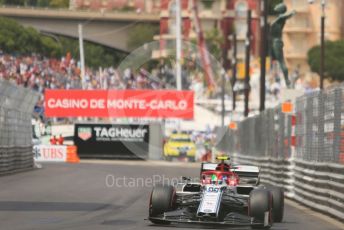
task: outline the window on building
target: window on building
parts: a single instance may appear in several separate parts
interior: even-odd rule
[[[241,19],[237,19],[235,22],[235,30],[238,37],[245,37],[246,35],[247,29],[247,25],[246,20]]]
[[[248,7],[246,2],[242,1],[241,1],[236,4],[235,9],[236,14],[235,27],[236,32],[239,37],[244,37],[247,31],[247,26],[246,19]]]
[[[308,5],[308,1],[296,0],[292,0],[291,3],[291,8],[294,9],[299,10],[303,10],[307,9]]]
[[[310,27],[309,18],[308,20],[308,15],[302,14],[298,15],[296,15],[291,18],[289,23],[289,27],[290,26],[301,28],[308,28]]]
[[[176,5],[175,1],[172,1],[169,8],[169,16],[171,17],[175,17],[176,15]]]
[[[308,48],[308,42],[307,35],[301,34],[294,34],[292,37],[292,41],[293,53],[296,54],[301,55],[307,53]]]
[[[176,19],[175,21],[176,13],[176,5],[175,1],[172,1],[169,8],[169,33],[171,34],[175,34],[176,32]]]
[[[238,56],[244,56],[245,54],[245,42],[243,41],[238,41],[237,44],[237,52]]]
[[[240,1],[242,2],[238,2],[235,7],[236,15],[236,17],[244,17],[242,18],[246,17],[247,13],[248,7],[246,2]]]

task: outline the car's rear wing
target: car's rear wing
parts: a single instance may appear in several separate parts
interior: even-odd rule
[[[259,167],[255,166],[247,165],[233,165],[231,171],[236,173],[239,177],[240,181],[240,184],[251,184],[258,185],[259,183]]]

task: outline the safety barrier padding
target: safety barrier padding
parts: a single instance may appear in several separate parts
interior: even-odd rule
[[[308,162],[295,159],[283,160],[285,159],[267,158],[263,158],[251,156],[243,156],[238,154],[234,154],[234,162],[242,164],[252,164],[260,167],[260,180],[262,184],[267,184],[285,188],[285,196],[317,211],[324,213],[344,221],[344,165],[329,163]]]

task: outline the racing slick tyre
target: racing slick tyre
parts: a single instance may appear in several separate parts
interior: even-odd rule
[[[253,191],[250,194],[248,208],[249,206],[249,216],[254,218],[254,220],[255,224],[250,227],[253,229],[270,229],[272,225],[272,213],[273,199],[272,195],[268,190],[262,189],[251,190]],[[258,223],[256,222],[261,223],[262,224],[256,224]],[[266,213],[267,215],[267,220],[266,217]]]
[[[173,210],[175,204],[176,196],[175,189],[173,186],[169,185],[158,185],[153,188],[152,194],[151,192],[149,211],[149,217],[157,217],[161,214],[168,211]],[[166,221],[150,219],[151,222],[157,224],[170,224],[170,222]]]
[[[279,223],[283,221],[284,209],[284,192],[282,188],[276,187],[268,187],[269,191],[272,193],[273,199],[273,204],[272,213],[273,221]]]

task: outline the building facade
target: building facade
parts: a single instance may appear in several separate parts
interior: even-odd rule
[[[296,14],[287,22],[283,37],[285,44],[285,56],[288,66],[291,71],[298,69],[302,75],[310,72],[307,60],[307,53],[310,48],[320,44],[321,28],[321,21],[322,9],[320,3],[322,1],[316,1],[312,4],[309,4],[308,1],[292,0],[284,0],[289,10],[296,10]],[[343,20],[344,0],[326,0],[326,5],[325,12],[326,16],[325,27],[325,40],[340,40],[343,35],[344,22]]]
[[[245,45],[247,26],[247,10],[252,9],[252,20],[251,25],[252,29],[251,48],[251,54],[254,56],[258,56],[260,47],[260,28],[259,24],[260,6],[260,1],[252,0],[216,0],[209,4],[205,3],[201,0],[197,0],[198,15],[202,26],[203,32],[208,31],[214,28],[218,29],[222,35],[224,40],[223,49],[227,50],[227,57],[229,61],[232,58],[231,43],[233,31],[235,31],[237,35],[237,46],[239,62],[244,60],[245,56]],[[160,50],[154,51],[153,56],[155,58],[168,56],[170,49],[174,46],[175,38],[175,0],[161,0],[160,25],[160,34],[154,37],[154,39],[160,42]],[[197,39],[197,34],[195,30],[195,20],[193,10],[193,0],[181,0],[182,16],[182,33],[184,41],[189,41],[192,39]]]

